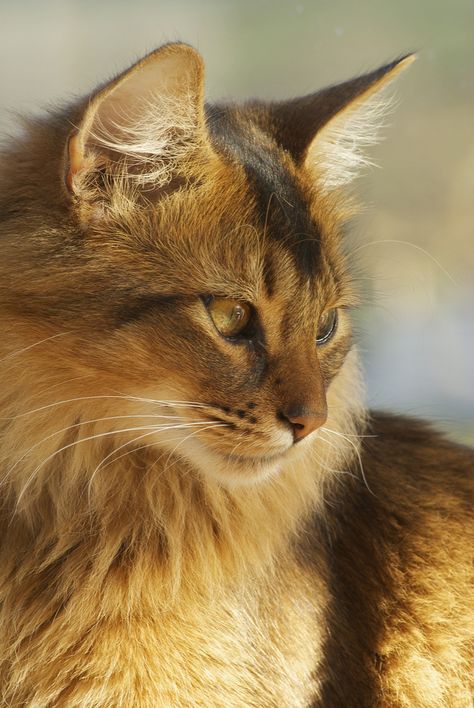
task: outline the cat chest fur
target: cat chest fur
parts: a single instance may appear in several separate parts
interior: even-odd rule
[[[58,658],[57,667],[51,665],[47,676],[36,685],[34,692],[37,705],[92,706],[134,706],[146,708],[177,706],[308,706],[318,690],[313,672],[318,662],[321,640],[320,631],[321,619],[314,603],[315,582],[295,565],[292,573],[275,571],[270,580],[227,592],[216,592],[213,597],[194,597],[158,614],[145,604],[134,609],[126,621],[116,616],[105,617],[85,633],[77,647]],[[113,581],[105,593],[118,594]]]
[[[188,607],[182,617],[178,612],[165,621],[166,630],[157,623],[148,639],[148,656],[138,657],[137,672],[147,675],[148,683],[137,676],[137,683],[142,686],[134,695],[134,705],[143,690],[143,705],[250,706],[298,706],[309,705],[315,686],[311,674],[316,664],[318,633],[315,612],[296,588],[296,597],[279,597],[280,611],[277,623],[269,614],[270,607],[262,607],[256,598],[241,596],[231,597],[217,602],[210,612],[206,601],[191,614]],[[143,628],[137,627],[137,641],[131,645],[138,646]]]

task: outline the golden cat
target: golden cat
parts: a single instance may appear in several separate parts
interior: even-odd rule
[[[365,411],[349,309],[358,301],[341,243],[341,229],[355,209],[343,190],[365,158],[360,150],[374,133],[380,110],[379,91],[412,61],[408,56],[350,81],[289,102],[204,105],[202,61],[195,50],[181,43],[163,46],[77,104],[25,123],[24,132],[2,150],[0,176],[0,691],[2,706],[132,707],[211,706],[300,707],[471,706],[472,596],[466,536],[471,524],[473,452],[445,440],[423,422]]]

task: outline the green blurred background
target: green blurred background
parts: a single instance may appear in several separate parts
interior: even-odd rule
[[[182,39],[199,48],[207,63],[207,90],[209,98],[285,97],[304,93],[372,68],[409,50],[419,51],[419,61],[397,82],[397,108],[388,118],[384,142],[371,150],[371,158],[384,169],[374,168],[357,181],[357,191],[366,208],[353,229],[347,248],[365,269],[363,284],[367,302],[357,314],[357,331],[363,355],[370,404],[429,417],[460,440],[474,443],[474,33],[474,0],[414,0],[278,2],[267,0],[150,1],[146,0],[103,2],[80,0],[0,0],[1,128],[9,129],[8,109],[34,109],[87,91],[155,46],[169,40]]]

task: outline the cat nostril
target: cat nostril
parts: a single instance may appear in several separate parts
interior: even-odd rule
[[[305,433],[305,425],[301,423],[295,423],[292,419],[288,419],[292,426],[293,426],[293,431],[294,439],[295,443],[296,441],[301,439],[306,435],[309,433]]]
[[[303,439],[323,425],[326,421],[327,417],[327,413],[325,410],[317,413],[298,411],[299,415],[294,411],[291,410],[286,412],[282,412],[280,417],[287,421],[292,426],[293,430],[294,441],[295,443]]]

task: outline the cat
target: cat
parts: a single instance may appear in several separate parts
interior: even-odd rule
[[[133,707],[222,706],[350,708],[472,706],[472,596],[467,545],[471,522],[473,451],[446,440],[423,421],[365,410],[350,313],[358,298],[341,232],[356,209],[346,187],[367,159],[362,149],[373,139],[384,103],[383,90],[414,58],[408,55],[357,78],[290,101],[205,105],[202,58],[191,46],[173,42],[154,51],[119,76],[72,105],[23,121],[21,133],[2,149],[0,179],[0,690],[1,706]]]

